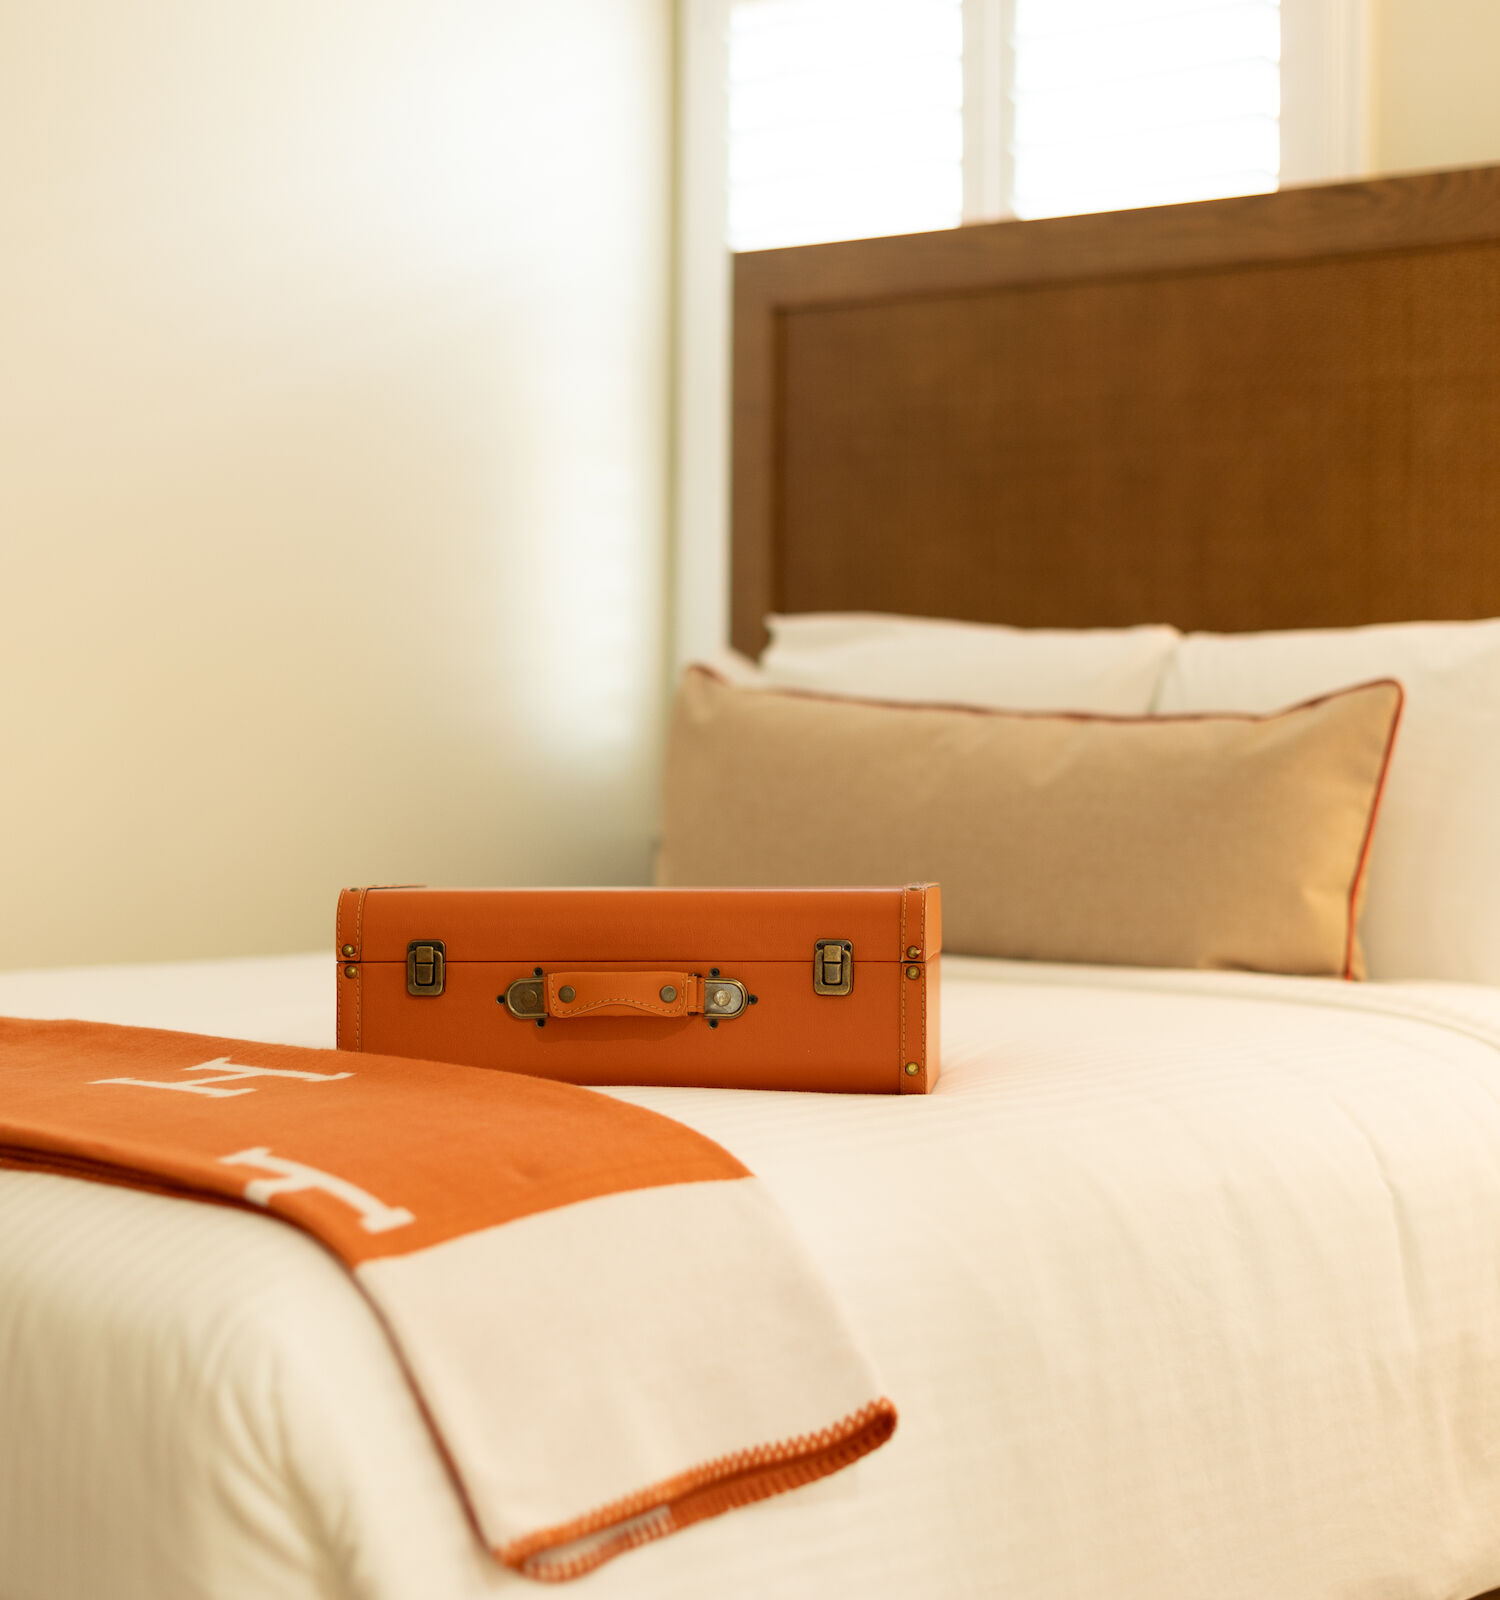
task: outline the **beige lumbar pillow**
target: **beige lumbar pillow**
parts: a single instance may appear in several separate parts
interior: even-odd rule
[[[975,954],[1040,960],[1363,976],[1356,930],[1371,835],[1404,695],[1392,679],[1365,684],[1267,716],[1108,717],[911,706],[736,687],[695,667],[682,681],[669,738],[659,882],[668,885],[863,885],[935,880],[942,884],[946,949]]]

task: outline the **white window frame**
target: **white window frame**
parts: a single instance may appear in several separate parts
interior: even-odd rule
[[[674,371],[670,624],[673,680],[685,662],[708,657],[726,646],[729,635],[730,354],[732,255],[728,248],[728,0],[677,0],[675,351]]]
[[[1011,149],[1013,129],[1013,105],[1007,89],[1011,79],[1010,42],[1014,0],[963,0],[964,55],[963,133],[964,137],[963,218],[965,222],[999,220],[1010,215],[1009,204],[1013,175]]]
[[[1369,173],[1369,0],[1281,0],[1282,27],[1281,187],[1362,177]]]
[[[727,246],[727,109],[729,0],[677,0],[676,283],[672,522],[671,659],[675,667],[724,649],[729,637],[730,404],[731,256]],[[1360,177],[1368,171],[1369,0],[1282,0],[1281,186]],[[1003,218],[1011,187],[1010,152],[1009,41],[1013,0],[964,0],[964,221]]]

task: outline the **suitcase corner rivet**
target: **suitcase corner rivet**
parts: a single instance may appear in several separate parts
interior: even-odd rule
[[[912,965],[906,968],[906,975],[908,979],[915,980],[921,976],[922,970],[919,966]]]
[[[917,959],[920,955],[920,947],[916,946],[909,946],[906,951],[906,955],[909,960]]]
[[[920,1070],[918,1062],[907,1062],[904,1067],[904,1071],[907,1076],[916,1076]]]
[[[345,944],[342,948],[341,954],[346,958],[352,958],[355,954],[355,947],[351,944]]]
[[[358,976],[358,968],[353,964],[344,966],[344,974],[346,978],[354,978]]]

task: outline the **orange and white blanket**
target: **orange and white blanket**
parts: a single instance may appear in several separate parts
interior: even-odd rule
[[[885,1442],[896,1422],[835,1303],[756,1177],[717,1144],[669,1118],[580,1088],[480,1069],[96,1024],[0,1020],[0,1163],[266,1210],[314,1236],[345,1264],[385,1325],[485,1544],[505,1564],[540,1579],[573,1578],[631,1547],[835,1471]]]

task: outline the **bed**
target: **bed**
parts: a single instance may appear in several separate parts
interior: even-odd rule
[[[636,1551],[580,1582],[602,1596],[1111,1596],[1121,1600],[1471,1600],[1500,1586],[1500,986],[1056,965],[945,957],[942,1078],[931,1096],[874,1098],[659,1089],[609,1091],[687,1122],[730,1148],[767,1183],[850,1314],[902,1414],[895,1440],[842,1474]],[[736,278],[734,638],[753,653],[770,611],[887,611],[1067,629],[1157,622],[1230,631],[1500,615],[1500,169],[740,257]],[[34,1174],[0,1173],[0,1592],[9,1600],[87,1596],[470,1597],[520,1589],[475,1542],[380,1329],[334,1265],[294,1231],[260,1217]],[[93,1018],[316,1046],[333,1042],[333,963],[315,954],[221,963],[0,975],[0,1014]]]

